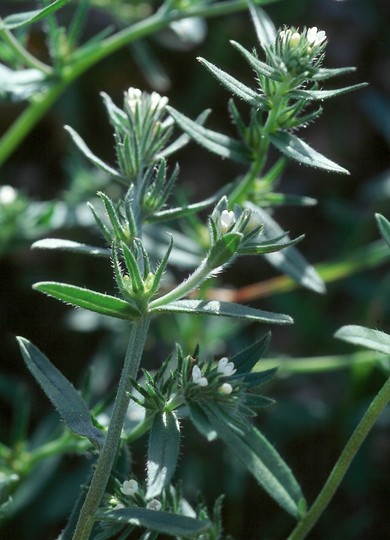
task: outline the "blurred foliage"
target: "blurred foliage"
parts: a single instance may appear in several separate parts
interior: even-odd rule
[[[114,160],[112,140],[98,92],[104,91],[118,101],[129,86],[164,91],[173,106],[193,117],[207,106],[213,107],[213,128],[229,131],[225,113],[227,96],[196,61],[197,56],[208,58],[243,81],[248,75],[239,55],[225,44],[232,38],[251,48],[253,38],[247,12],[213,19],[189,33],[178,27],[126,48],[99,63],[73,83],[1,169],[1,184],[16,189],[14,199],[0,205],[0,337],[2,343],[0,385],[0,440],[17,448],[27,433],[32,442],[29,451],[59,429],[47,403],[25,371],[13,336],[22,334],[38,344],[74,383],[84,382],[90,357],[94,357],[93,383],[96,394],[110,391],[124,351],[123,323],[72,310],[31,292],[31,283],[51,277],[96,286],[105,283],[108,271],[99,260],[75,259],[72,255],[30,251],[29,243],[55,229],[57,235],[89,243],[91,219],[83,204],[108,182],[80,158],[61,126],[71,124],[89,143],[93,151],[111,164]],[[321,122],[306,131],[314,146],[350,168],[351,176],[345,179],[289,163],[280,185],[285,193],[318,199],[319,205],[275,211],[279,223],[294,236],[307,232],[300,249],[312,263],[353,258],[355,252],[378,238],[374,220],[374,211],[390,216],[390,33],[390,6],[387,0],[283,0],[266,8],[277,25],[314,26],[325,29],[329,38],[327,67],[357,66],[357,75],[350,75],[350,84],[364,80],[370,83],[369,89],[331,101]],[[291,466],[310,500],[316,495],[346,440],[384,376],[380,364],[374,356],[370,362],[354,362],[343,370],[305,374],[284,372],[266,388],[277,401],[262,417],[262,428]],[[389,272],[379,264],[375,269],[356,271],[354,263],[339,279],[329,282],[326,296],[303,290],[277,291],[257,296],[251,305],[291,314],[296,325],[274,330],[270,353],[283,365],[283,358],[333,355],[334,362],[352,348],[331,338],[338,326],[352,322],[389,331]],[[321,539],[387,538],[389,529],[386,502],[390,495],[390,417],[387,411],[366,443],[327,512],[318,525],[313,537]],[[227,495],[224,506],[225,527],[239,540],[285,537],[293,525],[255,485],[240,466],[216,445],[206,448],[198,435],[188,432],[187,447],[193,451],[181,464],[182,477],[191,479],[193,493],[202,488],[213,501],[223,490]],[[75,498],[74,486],[83,481],[86,467],[76,454],[63,459],[59,471],[59,457],[27,470],[20,464],[20,475],[31,475],[19,491],[13,517],[0,530],[1,538],[14,540],[54,538],[63,524]],[[207,342],[209,355],[240,350],[253,335],[252,326],[237,336],[234,322],[216,320],[191,323],[184,317],[163,319],[148,340],[146,355],[151,369],[159,365],[176,338],[191,351],[197,343]],[[191,145],[181,152],[181,181],[190,199],[203,200],[233,176],[231,165]],[[91,36],[122,19],[144,16],[145,3],[105,2],[95,0],[92,15],[85,24],[85,36]],[[276,277],[276,272],[267,266],[255,267],[243,260],[224,276],[223,287],[239,288]],[[0,105],[0,129],[3,133],[23,109],[19,102]],[[30,37],[32,51],[45,51],[39,24]],[[15,2],[1,2],[0,15],[4,16],[14,10]],[[19,479],[11,478],[5,488],[10,495]],[[37,519],[37,507],[43,505],[48,510]],[[225,467],[215,468],[215,461],[224,461]]]

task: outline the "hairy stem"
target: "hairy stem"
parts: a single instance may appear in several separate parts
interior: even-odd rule
[[[304,539],[316,523],[328,505],[340,484],[358,450],[379,416],[390,400],[390,377],[375,397],[363,417],[354,431],[317,498],[311,507],[301,521],[297,525],[290,535],[287,540],[300,540]]]
[[[88,540],[95,520],[95,513],[101,503],[117,453],[120,442],[121,433],[129,403],[129,393],[131,389],[130,378],[136,378],[150,322],[149,316],[133,323],[129,342],[111,419],[105,442],[98,459],[85,501],[80,513],[73,540]]]

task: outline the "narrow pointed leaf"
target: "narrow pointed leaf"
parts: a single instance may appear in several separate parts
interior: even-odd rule
[[[95,515],[99,521],[106,521],[126,524],[130,524],[171,536],[190,537],[197,535],[207,530],[211,526],[210,522],[162,511],[157,511],[144,508],[134,507],[130,507],[114,510],[109,510],[99,509]]]
[[[257,362],[261,360],[268,349],[270,343],[271,337],[271,332],[267,332],[264,336],[232,357],[231,360],[234,364],[238,375],[243,373],[250,372]]]
[[[273,405],[275,402],[274,400],[261,395],[245,393],[243,393],[242,396],[244,400],[246,406],[252,409],[256,410]]]
[[[249,163],[249,157],[245,146],[238,141],[227,136],[207,129],[186,117],[171,107],[167,106],[167,109],[178,125],[182,129],[199,144],[222,157],[231,159],[240,162]]]
[[[147,489],[146,498],[151,499],[158,497],[171,480],[176,468],[179,454],[180,440],[180,430],[178,421],[174,412],[166,411],[155,415],[150,433],[147,460]]]
[[[32,96],[46,91],[51,82],[50,78],[48,78],[46,74],[39,70],[34,68],[29,69],[13,70],[2,64],[0,64],[0,99],[10,102],[18,102],[29,98]]]
[[[390,222],[382,215],[377,213],[375,216],[379,230],[383,238],[389,247],[390,247]]]
[[[32,249],[43,249],[68,251],[77,253],[90,255],[102,257],[110,257],[111,253],[109,249],[97,247],[64,239],[50,238],[46,238],[41,240],[37,241],[32,244]]]
[[[242,83],[230,75],[209,62],[202,58],[198,58],[199,62],[205,66],[217,80],[233,94],[244,100],[246,102],[255,107],[264,108],[265,100],[253,90]]]
[[[55,407],[71,431],[78,435],[88,438],[97,448],[101,447],[104,441],[104,434],[92,424],[90,412],[86,404],[80,395],[73,386],[66,378],[48,359],[41,351],[27,340],[21,337],[17,338],[25,362],[27,367],[52,403]]]
[[[335,337],[344,341],[358,345],[386,354],[390,354],[390,336],[384,332],[356,325],[349,325],[341,327],[335,334]]]
[[[313,266],[308,263],[308,262],[294,246],[291,246],[282,251],[266,254],[264,256],[268,262],[280,270],[285,273],[295,281],[299,283],[303,286],[319,293],[324,293],[326,289],[324,282]],[[250,203],[246,203],[247,207],[258,213],[265,226],[263,232],[264,236],[271,239],[285,232],[271,216],[266,211],[259,207]]]
[[[127,302],[116,297],[76,286],[57,282],[39,282],[34,285],[33,288],[48,295],[71,305],[109,316],[122,319],[129,320],[139,317],[139,312]]]
[[[211,442],[217,438],[217,433],[211,425],[209,421],[207,416],[199,405],[195,402],[188,402],[187,405],[189,416],[193,424],[200,434],[204,436],[207,440]]]
[[[284,242],[277,242],[271,240],[262,242],[250,242],[246,244],[245,243],[239,248],[238,253],[241,255],[249,255],[266,254],[280,251],[294,245],[304,239],[304,235],[302,235],[295,239]]]
[[[300,515],[303,497],[300,487],[290,469],[275,449],[261,433],[251,425],[241,427],[242,433],[238,433],[234,426],[228,423],[215,405],[206,404],[201,406],[205,411],[211,424],[217,432],[219,437],[233,452],[270,496],[288,513],[298,519]]]
[[[322,100],[327,99],[341,95],[346,93],[364,88],[367,86],[367,83],[361,83],[338,89],[330,90],[296,90],[288,94],[295,99],[316,100]]]
[[[335,172],[345,174],[350,174],[347,170],[327,158],[312,148],[305,142],[293,134],[286,132],[276,132],[270,136],[271,142],[286,156],[299,162],[312,167],[324,169],[331,172]]]
[[[265,49],[271,45],[273,45],[276,39],[276,29],[272,21],[265,11],[259,7],[255,7],[252,3],[249,3],[249,7],[253,23],[254,24],[257,37],[262,48]]]
[[[287,315],[264,311],[238,304],[213,300],[212,301],[202,300],[193,300],[192,299],[175,301],[159,307],[150,309],[150,313],[189,313],[203,315],[209,315],[234,318],[251,322],[278,324],[289,324],[293,322],[292,318]]]
[[[278,81],[280,80],[280,76],[278,75],[277,71],[267,64],[261,61],[241,45],[233,40],[230,40],[231,44],[239,51],[248,62],[253,69],[258,73],[268,78]]]
[[[320,81],[328,79],[337,76],[339,76],[351,73],[356,71],[356,67],[345,67],[341,68],[320,68],[316,74],[312,77],[313,80]]]
[[[47,16],[56,11],[62,7],[70,1],[68,0],[56,0],[42,9],[35,10],[27,12],[13,14],[6,17],[1,21],[0,18],[0,30],[4,28],[10,30],[18,28],[27,24],[31,24],[37,22]]]
[[[112,176],[117,179],[122,181],[126,179],[117,171],[108,165],[95,155],[89,148],[84,141],[78,134],[78,133],[69,126],[64,126],[71,136],[74,142],[79,149],[91,163],[101,170]]]

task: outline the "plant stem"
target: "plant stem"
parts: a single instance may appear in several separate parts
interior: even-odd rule
[[[297,525],[290,535],[287,540],[300,540],[304,539],[316,523],[328,505],[345,475],[355,455],[379,416],[390,400],[390,377],[375,397],[363,417],[354,431],[317,498],[311,507],[301,521]]]
[[[0,32],[0,37],[5,41],[24,64],[28,67],[37,69],[50,76],[53,72],[52,68],[35,57],[24,48],[22,44],[18,41],[10,31],[3,28]]]
[[[129,342],[111,419],[105,442],[98,459],[85,501],[80,513],[73,540],[88,540],[95,520],[95,513],[101,503],[116,456],[120,442],[120,438],[129,402],[129,393],[131,389],[130,378],[136,378],[150,322],[150,317],[145,317],[133,323]]]

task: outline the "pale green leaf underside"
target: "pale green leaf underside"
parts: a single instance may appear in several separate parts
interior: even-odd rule
[[[342,340],[356,345],[360,345],[369,349],[377,351],[386,354],[390,354],[390,336],[383,332],[365,327],[356,325],[349,325],[341,327],[335,334],[335,337]]]
[[[104,441],[104,436],[102,432],[93,426],[89,409],[80,395],[72,385],[38,348],[22,337],[17,337],[23,357],[27,367],[52,403],[55,407],[71,431],[78,435],[88,438],[97,448],[101,447]]]
[[[112,317],[128,320],[139,317],[138,311],[133,307],[123,300],[119,298],[87,289],[67,284],[55,282],[39,282],[34,285],[33,288],[48,295],[71,305]]]
[[[137,526],[142,527],[165,534],[173,536],[182,536],[186,537],[202,533],[210,527],[209,521],[203,521],[192,518],[163,511],[157,511],[144,508],[132,507],[126,508],[108,511],[100,509],[95,514],[98,520],[127,524],[131,524]]]
[[[271,142],[284,154],[288,157],[308,166],[324,169],[331,172],[335,172],[345,174],[350,174],[347,170],[324,156],[312,148],[306,143],[293,134],[286,132],[278,132],[270,135]]]
[[[390,248],[390,223],[384,216],[380,214],[375,215],[378,227],[382,237]]]
[[[0,18],[0,30],[5,29],[12,30],[18,28],[27,24],[31,24],[37,22],[47,16],[56,11],[69,2],[69,0],[57,0],[42,9],[35,10],[27,12],[13,14],[6,17],[1,21]]]
[[[315,100],[321,100],[328,99],[334,97],[357,90],[367,87],[367,83],[360,83],[339,89],[329,90],[297,90],[290,93],[291,97],[298,99]]]
[[[188,300],[179,300],[150,310],[150,313],[189,313],[203,315],[209,315],[234,318],[250,322],[254,322],[276,324],[291,324],[293,320],[290,316],[261,310],[238,304],[213,300],[211,301],[186,299]]]
[[[44,238],[46,239],[39,240],[33,243],[31,247],[35,249],[49,249],[66,251],[96,256],[109,257],[111,253],[109,249],[101,248],[90,245],[64,239],[50,238]]]

